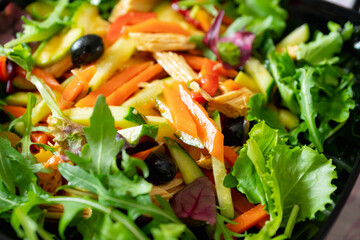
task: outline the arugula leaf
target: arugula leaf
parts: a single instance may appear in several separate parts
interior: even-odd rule
[[[231,240],[235,238],[233,237],[237,237],[237,238],[245,236],[243,234],[239,234],[231,231],[226,227],[226,223],[235,223],[218,213],[217,215],[215,227],[214,238],[216,240],[222,240],[220,239]]]
[[[134,178],[132,177],[137,176],[137,169],[140,169],[142,172],[144,177],[147,178],[149,175],[149,170],[145,162],[137,158],[132,157],[124,151],[122,151],[122,157],[121,166],[123,170],[123,172],[130,178]]]
[[[41,22],[36,21],[27,19],[25,17],[21,17],[25,24],[23,25],[24,31],[21,36],[5,44],[5,47],[12,47],[19,44],[45,40],[58,33],[67,23],[68,25],[71,18],[68,16],[63,17],[62,14],[65,8],[69,2],[68,0],[60,0],[56,6],[53,11],[45,21]]]
[[[122,240],[131,239],[135,237],[124,225],[119,222],[114,222],[109,215],[100,214],[99,212],[94,212],[90,219],[81,221],[77,226],[79,230],[83,235],[85,239],[93,239],[116,240]]]
[[[0,213],[3,213],[13,209],[21,204],[26,202],[28,201],[28,197],[22,197],[9,192],[9,190],[2,185],[0,185]]]
[[[300,44],[299,48],[297,52],[297,60],[304,60],[308,63],[314,66],[316,65],[335,64],[339,59],[338,57],[334,57],[335,54],[340,53],[343,44],[343,40],[341,34],[333,31],[328,34],[329,35],[324,35],[321,33],[318,34],[315,40],[305,44],[304,43]]]
[[[83,204],[76,202],[67,202],[62,204],[64,208],[64,211],[62,215],[60,220],[58,229],[60,237],[63,239],[65,239],[65,234],[64,236],[65,230],[66,228],[75,217],[77,215],[81,212],[81,216],[83,211],[85,207]]]
[[[14,194],[18,191],[20,196],[26,196],[27,192],[34,192],[40,196],[44,196],[48,195],[37,185],[37,178],[35,174],[30,170],[29,165],[25,159],[18,151],[11,147],[10,140],[0,137],[0,162],[1,166],[0,171],[0,176],[2,181],[4,185],[10,193]]]
[[[306,123],[309,133],[310,140],[321,153],[323,150],[323,145],[324,141],[341,127],[343,123],[345,123],[349,116],[349,111],[355,107],[355,103],[352,98],[353,94],[352,88],[353,82],[353,78],[352,74],[343,76],[340,83],[336,87],[326,86],[331,89],[327,91],[321,83],[326,76],[326,74],[321,74],[321,69],[315,69],[310,67],[308,68],[299,69],[300,92],[298,98],[301,110],[301,117]],[[339,123],[336,127],[331,127],[329,122],[333,120]],[[316,123],[318,119],[319,124]],[[324,92],[328,94],[323,94]]]
[[[42,203],[42,199],[37,196],[33,193],[29,193],[29,201],[21,205],[14,209],[11,215],[11,224],[14,229],[19,237],[34,240],[38,239],[37,233],[41,238],[41,239],[50,240],[54,238],[54,235],[51,234],[44,230],[43,223],[44,212],[37,206]]]
[[[118,153],[123,143],[122,141],[115,141],[115,137],[117,132],[116,127],[115,129],[114,119],[108,106],[105,101],[105,97],[101,95],[97,100],[94,109],[92,116],[90,118],[90,127],[83,127],[86,138],[89,145],[89,149],[91,153],[91,158],[92,160],[88,167],[95,173],[102,174],[110,174],[113,163],[114,164],[116,156]]]
[[[110,190],[113,195],[118,196],[123,196],[127,194],[129,194],[133,197],[135,197],[139,195],[146,194],[150,192],[152,188],[152,184],[146,181],[144,178],[137,176],[132,180],[131,180],[121,172],[118,172],[113,175],[107,175],[105,178],[106,184],[105,184]]]
[[[87,190],[91,192],[99,195],[103,195],[107,193],[107,191],[98,178],[92,173],[90,173],[86,171],[82,168],[78,166],[73,166],[69,164],[65,163],[60,163],[58,168],[62,176],[68,181],[68,185],[71,186]]]
[[[59,203],[63,204],[72,203],[77,203],[77,209],[79,209],[81,204],[84,208],[91,207],[94,211],[98,211],[104,214],[109,216],[113,220],[123,225],[128,231],[132,235],[130,239],[136,238],[137,239],[146,240],[148,239],[145,235],[132,220],[129,219],[125,214],[120,211],[113,208],[106,207],[93,200],[83,198],[75,197],[55,197],[44,200],[43,204],[50,204]],[[117,233],[121,235],[121,232]]]
[[[175,240],[179,239],[181,235],[182,235],[186,228],[187,227],[183,224],[179,224],[171,223],[169,224],[161,224],[160,223],[159,228],[153,228],[152,227],[151,232],[154,238],[154,240]]]

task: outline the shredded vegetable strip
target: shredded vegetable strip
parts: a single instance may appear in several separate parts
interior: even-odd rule
[[[174,88],[173,89],[166,84],[164,86],[164,95],[166,102],[166,103],[169,108],[173,121],[175,128],[186,133],[195,138],[197,137],[197,131],[196,126],[190,114],[187,109],[185,104],[181,101],[180,96],[178,85],[174,84]]]
[[[184,102],[192,116],[197,128],[198,135],[204,144],[204,146],[208,149],[209,153],[220,161],[223,161],[224,157],[223,153],[224,149],[223,148],[224,136],[219,130],[214,122],[209,116],[205,109],[198,103],[192,99],[191,94],[187,88],[187,87],[182,84],[179,84],[179,88],[181,99]]]
[[[139,83],[148,81],[155,77],[163,71],[161,65],[157,64],[154,65],[149,67],[137,76],[132,79],[119,88],[114,92],[107,97],[106,98],[107,103],[110,105],[118,105],[122,104],[125,100],[139,89]]]
[[[95,105],[96,100],[98,96],[102,94],[106,97],[108,96],[121,86],[134,77],[149,66],[150,66],[151,62],[144,62],[146,63],[139,64],[128,68],[113,77],[105,83],[98,89],[90,93],[85,97],[79,101],[74,105],[77,107],[91,107]]]
[[[264,209],[264,205],[259,204],[241,215],[234,219],[234,222],[238,224],[227,224],[227,228],[232,231],[238,233],[242,233],[258,223],[267,217],[268,215]]]

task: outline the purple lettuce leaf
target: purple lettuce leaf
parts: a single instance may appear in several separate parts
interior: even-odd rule
[[[214,20],[209,30],[206,34],[203,41],[211,50],[217,57],[220,62],[222,63],[225,68],[238,68],[241,66],[243,66],[250,57],[252,52],[252,47],[255,36],[253,33],[244,31],[239,31],[232,34],[228,36],[221,38],[219,37],[222,20],[224,16],[224,10],[221,10],[217,16]],[[218,43],[224,43],[229,42],[233,44],[238,47],[240,52],[238,64],[231,65],[223,60],[220,56],[218,47]]]
[[[203,176],[198,178],[189,184],[176,195],[172,203],[172,207],[177,217],[184,220],[194,220],[207,222],[212,225],[216,224],[216,204],[215,195],[212,183],[208,178]]]

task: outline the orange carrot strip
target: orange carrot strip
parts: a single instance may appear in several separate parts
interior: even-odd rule
[[[96,68],[93,64],[89,67],[82,70],[72,70],[72,71],[75,76],[75,78],[67,85],[62,94],[62,95],[59,100],[59,104],[61,109],[63,110],[72,107],[76,99],[83,94],[86,94],[88,90],[88,83],[96,72]]]
[[[249,202],[248,199],[235,189],[231,189],[232,198],[235,211],[242,214],[254,207],[255,207],[255,205]],[[265,222],[269,220],[269,216],[266,217],[266,218],[260,221],[256,224],[256,227],[260,229],[265,225]]]
[[[235,222],[239,224],[229,224],[231,223],[226,224],[227,228],[232,231],[238,233],[242,233],[258,223],[267,217],[268,215],[264,209],[263,205],[259,204],[241,215],[234,219],[234,223]]]
[[[232,166],[234,166],[235,163],[238,157],[238,155],[232,148],[228,146],[224,146],[224,158],[226,162]]]
[[[91,82],[90,81],[95,74],[96,72],[96,66],[94,65],[90,65],[84,69],[80,70],[75,69],[71,71],[75,76],[83,81],[87,82]]]
[[[246,212],[255,206],[254,204],[250,203],[246,197],[236,190],[235,189],[231,189],[231,193],[234,207],[235,211],[241,214],[242,214]]]
[[[106,98],[106,102],[110,105],[118,105],[122,104],[125,100],[139,89],[138,83],[145,82],[152,80],[151,79],[162,72],[163,70],[160,64],[156,64],[149,67],[141,73],[127,82],[107,97]]]
[[[78,97],[83,90],[85,86],[84,81],[78,78],[74,78],[67,86],[64,90],[64,91],[61,98],[64,100],[69,101],[73,101]]]
[[[187,109],[186,105],[181,101],[178,85],[175,84],[173,89],[166,84],[164,86],[164,95],[166,103],[170,110],[173,121],[174,127],[179,130],[186,133],[195,138],[197,137],[197,129],[195,124],[190,114]]]
[[[76,107],[91,107],[95,105],[97,97],[102,94],[106,97],[108,96],[125,83],[150,66],[151,62],[147,62],[132,66],[124,70],[110,79],[110,80],[105,83],[98,89],[92,92],[82,99],[75,104]]]
[[[143,21],[147,20],[151,18],[155,18],[158,16],[154,13],[150,12],[130,12],[125,14],[118,17],[110,26],[106,37],[109,43],[114,43],[117,39],[121,37],[123,33],[124,26],[132,25],[137,24]]]
[[[188,64],[194,69],[198,71],[200,71],[202,67],[208,59],[207,58],[189,54],[182,54]],[[217,63],[214,68],[215,68],[214,71],[218,73],[220,75],[225,76],[230,78],[234,78],[236,77],[238,73],[236,70],[232,69],[225,69],[220,62],[215,62]]]
[[[51,74],[46,72],[45,70],[35,67],[34,67],[32,71],[32,75],[33,74],[37,77],[43,80],[52,90],[56,90],[57,91],[62,92],[63,88],[62,87],[55,78]]]
[[[26,110],[26,108],[17,106],[4,105],[3,107],[2,105],[2,108],[11,114],[16,118],[17,118],[25,114]]]
[[[150,19],[142,22],[132,26],[126,28],[124,32],[126,34],[130,32],[154,33],[168,33],[179,34],[183,35],[190,36],[191,34],[179,25],[177,23],[171,22],[167,22],[152,18]]]
[[[153,147],[149,149],[136,153],[130,156],[133,157],[138,158],[142,160],[145,160],[152,152],[156,150],[159,146],[154,146],[156,147]]]
[[[196,125],[197,129],[198,136],[202,141],[205,147],[209,152],[209,153],[220,161],[224,161],[224,136],[221,132],[217,127],[215,123],[209,116],[203,106],[202,106],[192,98],[190,91],[183,84],[179,84],[179,88],[181,100],[185,103]]]

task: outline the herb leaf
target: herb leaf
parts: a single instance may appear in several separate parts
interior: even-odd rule
[[[62,14],[65,8],[68,4],[68,0],[60,0],[53,11],[45,21],[41,22],[36,21],[27,19],[24,17],[21,19],[25,22],[24,26],[23,24],[24,30],[23,34],[19,37],[5,44],[5,47],[11,47],[19,44],[45,40],[49,38],[60,31],[65,25],[69,20],[68,16],[62,18]]]
[[[84,131],[89,147],[91,154],[91,158],[92,160],[89,166],[91,170],[95,173],[102,174],[110,174],[113,163],[114,164],[116,155],[117,155],[121,147],[122,143],[121,141],[115,141],[115,138],[117,131],[114,124],[114,119],[108,106],[105,101],[105,97],[101,95],[98,99],[95,105],[93,114],[90,118],[90,127],[84,127]]]

